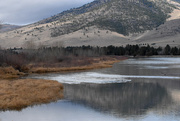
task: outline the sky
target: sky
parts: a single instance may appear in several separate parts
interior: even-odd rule
[[[68,10],[72,8],[79,7],[87,3],[94,1],[95,0],[0,0],[0,21],[3,23],[18,25],[24,25],[39,21],[46,18],[57,14],[65,10]]]

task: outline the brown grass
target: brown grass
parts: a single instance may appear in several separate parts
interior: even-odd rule
[[[59,99],[63,98],[63,85],[55,81],[38,79],[39,80],[31,79],[21,79],[12,81],[5,80],[1,80],[0,83],[0,109],[3,110],[13,109],[14,110],[19,110],[23,108],[28,106],[33,105],[44,103],[48,103],[52,101],[55,101]]]
[[[94,63],[89,65],[83,66],[67,67],[50,67],[52,68],[46,67],[33,67],[30,71],[30,73],[42,73],[57,72],[63,72],[74,71],[89,70],[93,69],[106,68],[112,67],[113,64],[120,61],[114,60],[112,60],[114,61],[105,61],[97,63]]]
[[[2,79],[8,79],[17,78],[24,75],[24,73],[20,72],[12,67],[0,67],[0,105],[0,110],[5,110],[12,109],[19,110],[23,108],[28,106],[33,105],[51,102],[51,101],[55,101],[63,97],[63,85],[55,81],[38,79],[39,80],[31,79],[22,79],[10,81],[8,80],[1,80]],[[42,73],[57,72],[78,71],[94,69],[112,67],[113,64],[122,60],[127,59],[123,57],[110,57],[104,56],[106,57],[101,57],[85,58],[74,61],[73,60],[69,61],[69,64],[64,64],[64,66],[59,65],[59,63],[54,64],[50,65],[46,64],[38,65],[28,65],[26,69],[27,73]]]
[[[24,75],[24,73],[20,72],[17,70],[16,70],[12,67],[0,67],[0,79],[8,79],[17,78]]]

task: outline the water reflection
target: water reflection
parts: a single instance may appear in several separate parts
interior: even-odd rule
[[[111,113],[115,115],[121,116],[132,115],[141,115],[145,113],[150,109],[156,107],[160,105],[163,105],[171,102],[171,96],[169,96],[167,91],[166,88],[165,88],[161,86],[157,83],[150,83],[132,82],[128,82],[130,83],[114,84],[83,84],[79,85],[75,84],[73,85],[65,84],[65,98],[77,103],[83,104],[83,105],[92,107],[92,108],[105,112]]]
[[[42,121],[176,121],[180,120],[180,62],[180,58],[140,58],[138,59],[130,59],[116,64],[111,68],[96,70],[92,70],[91,72],[81,73],[40,75],[38,75],[38,78],[48,79],[54,79],[64,84],[65,88],[65,100],[59,101],[55,103],[51,103],[46,105],[40,105],[24,109],[20,112],[12,111],[0,112],[0,120],[5,121],[35,121],[33,120]],[[37,76],[35,76],[31,78],[37,78]]]
[[[180,58],[138,58],[136,59],[131,59],[117,63],[112,67],[114,68],[110,68],[99,70],[97,71],[99,72],[111,74],[129,75],[139,75],[144,76],[142,75],[149,76],[180,76]]]

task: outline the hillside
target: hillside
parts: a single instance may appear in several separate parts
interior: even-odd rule
[[[139,0],[135,1],[129,0],[125,1],[113,0],[96,0],[96,1],[78,8],[63,12],[62,13],[52,17],[44,20],[38,23],[42,24],[43,23],[56,22],[53,24],[59,25],[53,28],[52,27],[51,36],[55,37],[70,33],[76,31],[85,27],[93,26],[97,26],[99,28],[108,29],[119,33],[124,35],[128,35],[131,33],[143,32],[143,31],[152,29],[153,28],[160,25],[165,22],[165,21],[168,17],[168,12],[169,14],[172,10],[173,6],[170,5],[162,0],[160,1],[162,2],[154,2],[146,0]],[[63,22],[63,23],[65,23],[60,25],[58,24]]]
[[[137,37],[138,38],[134,38],[134,42],[138,43],[139,44],[147,43],[154,46],[166,46],[168,44],[172,46],[175,46],[180,47],[180,19],[176,19],[174,20],[168,21],[164,24],[151,31],[148,31],[143,34],[142,35]]]
[[[166,0],[138,0],[134,1],[130,0],[123,1],[125,0],[95,0],[95,1],[78,8],[72,9],[61,13],[51,17],[30,25],[11,31],[0,34],[1,39],[0,43],[1,47],[8,48],[19,47],[34,48],[46,46],[79,46],[83,45],[102,46],[115,45],[117,46],[129,44],[136,44],[143,43],[144,39],[141,37],[144,32],[146,33],[150,30],[154,31],[154,28],[158,28],[162,25],[167,21],[171,22],[171,21],[180,17],[179,12],[180,14],[179,4],[172,2],[166,2]],[[149,41],[144,41],[151,44],[153,44]]]

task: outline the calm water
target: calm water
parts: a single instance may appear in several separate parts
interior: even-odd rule
[[[64,84],[65,88],[64,92],[65,98],[57,102],[53,103],[35,106],[24,109],[21,111],[12,111],[0,112],[0,121],[179,121],[180,119],[180,58],[141,58],[137,59],[130,59],[116,64],[111,68],[90,71],[88,72],[61,74],[35,75],[31,78],[40,78],[56,80]]]

